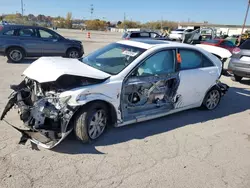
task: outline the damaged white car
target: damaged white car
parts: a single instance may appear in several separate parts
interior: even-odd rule
[[[96,139],[101,136],[108,125],[120,126],[152,119],[188,109],[202,106],[209,110],[214,110],[229,87],[218,81],[222,67],[219,59],[199,47],[185,44],[152,40],[144,40],[142,41],[121,41],[109,45],[79,60],[54,57],[42,57],[30,65],[24,72],[25,79],[18,85],[10,86],[14,91],[10,96],[7,104],[0,118],[3,120],[9,110],[14,106],[18,107],[21,120],[28,129],[24,130],[17,129],[22,133],[21,142],[26,142],[28,138],[37,145],[50,149],[58,145],[73,129],[77,138],[84,142]]]

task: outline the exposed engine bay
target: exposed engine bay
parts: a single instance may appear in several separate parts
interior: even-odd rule
[[[124,89],[123,102],[124,100],[123,109],[126,118],[137,116],[140,112],[144,114],[148,112],[149,114],[156,110],[163,109],[170,110],[176,107],[180,99],[180,96],[176,96],[176,92],[178,88],[180,82],[178,74],[172,74],[174,75],[162,76],[148,77],[140,78],[136,77],[132,78],[131,77],[125,85]]]
[[[15,91],[10,95],[9,100],[0,118],[2,121],[8,112],[12,107],[17,106],[20,117],[24,124],[30,130],[21,130],[15,127],[14,128],[18,130],[22,133],[22,137],[20,142],[25,143],[27,139],[32,138],[32,141],[36,143],[36,141],[44,145],[44,147],[49,148],[53,147],[59,143],[65,137],[71,132],[72,128],[69,124],[70,121],[75,112],[77,111],[78,107],[72,107],[66,104],[70,98],[70,96],[68,97],[60,98],[59,95],[63,92],[70,89],[102,82],[104,80],[99,80],[95,79],[87,78],[76,76],[64,75],[54,82],[42,83],[42,84],[30,79],[26,78],[18,85],[12,85],[11,89]]]

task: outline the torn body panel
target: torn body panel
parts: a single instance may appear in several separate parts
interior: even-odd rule
[[[127,80],[124,84],[122,93],[122,102],[121,104],[123,117],[124,121],[128,121],[132,119],[136,119],[142,115],[151,115],[155,113],[163,112],[169,111],[175,108],[178,103],[179,95],[177,98],[176,92],[178,88],[180,81],[178,73],[171,74],[162,76],[142,77],[132,77]]]

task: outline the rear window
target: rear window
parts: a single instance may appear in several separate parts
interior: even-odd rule
[[[250,40],[248,40],[244,42],[240,45],[240,49],[250,49]]]
[[[24,29],[20,29],[19,32],[19,36],[26,37],[35,37],[36,35],[35,31],[32,29],[26,28],[22,28]]]

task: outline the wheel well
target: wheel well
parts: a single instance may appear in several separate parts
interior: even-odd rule
[[[112,104],[103,100],[93,100],[95,101],[91,101],[80,107],[79,107],[72,117],[70,121],[70,124],[68,128],[66,129],[69,130],[69,128],[73,127],[73,123],[75,118],[78,114],[83,108],[88,108],[88,106],[94,103],[103,103],[108,109],[109,121],[111,125],[114,125],[117,121],[117,116],[115,108]]]
[[[26,56],[26,52],[25,49],[19,46],[9,46],[7,49],[6,47],[5,54],[7,54],[8,50],[12,48],[18,48],[22,49]]]
[[[66,52],[66,56],[68,54],[69,50],[70,50],[74,49],[79,51],[80,50],[76,47],[69,47]]]

